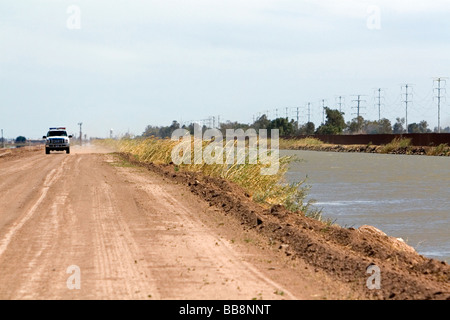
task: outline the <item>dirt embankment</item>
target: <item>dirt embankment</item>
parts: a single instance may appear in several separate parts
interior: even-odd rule
[[[285,149],[296,150],[323,151],[331,152],[368,153],[382,153],[387,154],[410,155],[417,155],[440,156],[450,156],[450,148],[443,148],[440,150],[435,147],[417,146],[413,146],[394,148],[391,150],[386,150],[386,146],[370,145],[344,145],[324,144],[319,145],[312,145],[300,146],[288,147]]]
[[[243,228],[256,230],[272,243],[276,243],[285,254],[293,259],[301,259],[314,268],[324,271],[335,279],[352,286],[356,292],[370,299],[418,299],[450,299],[450,266],[444,262],[423,257],[402,241],[386,235],[375,227],[365,226],[355,229],[328,225],[311,218],[307,218],[300,213],[293,213],[280,206],[268,208],[254,202],[249,194],[233,183],[220,179],[208,177],[195,173],[175,171],[172,165],[139,164],[131,155],[120,154],[129,162],[143,166],[170,179],[189,186],[191,192],[207,201],[210,205],[221,209],[227,215],[232,216],[240,222]],[[380,283],[379,289],[374,289],[370,271],[370,266],[378,266]]]

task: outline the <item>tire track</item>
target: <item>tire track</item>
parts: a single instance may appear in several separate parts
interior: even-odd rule
[[[57,169],[52,169],[46,177],[42,187],[41,186],[40,194],[37,200],[31,207],[23,217],[23,218],[16,222],[10,227],[8,231],[0,241],[0,257],[3,255],[15,233],[23,227],[25,223],[27,223],[34,214],[45,198],[48,192],[51,187],[62,175],[64,171],[66,163],[69,158],[65,158]]]

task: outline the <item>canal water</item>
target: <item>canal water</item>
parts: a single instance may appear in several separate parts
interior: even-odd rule
[[[450,157],[440,157],[376,154],[303,151],[292,151],[282,150],[279,155],[292,155],[301,160],[292,163],[287,174],[287,181],[292,182],[307,178],[306,184],[310,186],[307,199],[314,199],[316,208],[322,209],[323,218],[329,218],[342,227],[352,227],[357,228],[362,225],[371,225],[391,236],[402,238],[419,253],[428,257],[450,262]]]

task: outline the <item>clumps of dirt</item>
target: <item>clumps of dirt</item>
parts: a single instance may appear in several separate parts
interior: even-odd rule
[[[384,153],[383,146],[373,145],[342,145],[325,144],[321,145],[316,145],[296,146],[291,149],[298,150],[320,151],[331,152],[336,152],[359,153]],[[437,154],[431,154],[430,152],[433,147],[419,146],[410,146],[406,147],[399,147],[394,149],[387,152],[385,152],[389,154],[406,155],[425,155],[446,156],[450,156],[450,152],[448,150],[443,150]]]
[[[363,226],[357,229],[329,225],[314,219],[306,217],[300,212],[290,212],[280,205],[266,207],[253,201],[250,195],[234,183],[221,179],[210,177],[197,173],[176,171],[175,165],[140,164],[134,157],[126,154],[120,155],[128,161],[142,166],[169,179],[188,186],[191,192],[239,221],[244,229],[255,229],[273,243],[279,246],[280,250],[293,259],[302,259],[314,268],[323,270],[332,277],[354,288],[355,295],[367,299],[423,300],[427,299],[450,300],[450,266],[443,262],[421,256],[412,248],[399,239],[388,236],[381,231],[371,226]],[[371,266],[379,267],[380,287],[375,289],[370,285],[372,280]]]

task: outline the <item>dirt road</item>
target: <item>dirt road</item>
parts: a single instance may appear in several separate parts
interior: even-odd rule
[[[42,150],[25,152],[0,157],[0,299],[299,299],[356,298],[350,289],[331,280],[324,274],[288,257],[251,231],[242,229],[238,222],[212,208],[204,201],[190,193],[186,186],[179,185],[145,169],[133,166],[102,150],[73,148],[71,155],[56,152],[46,156]]]

